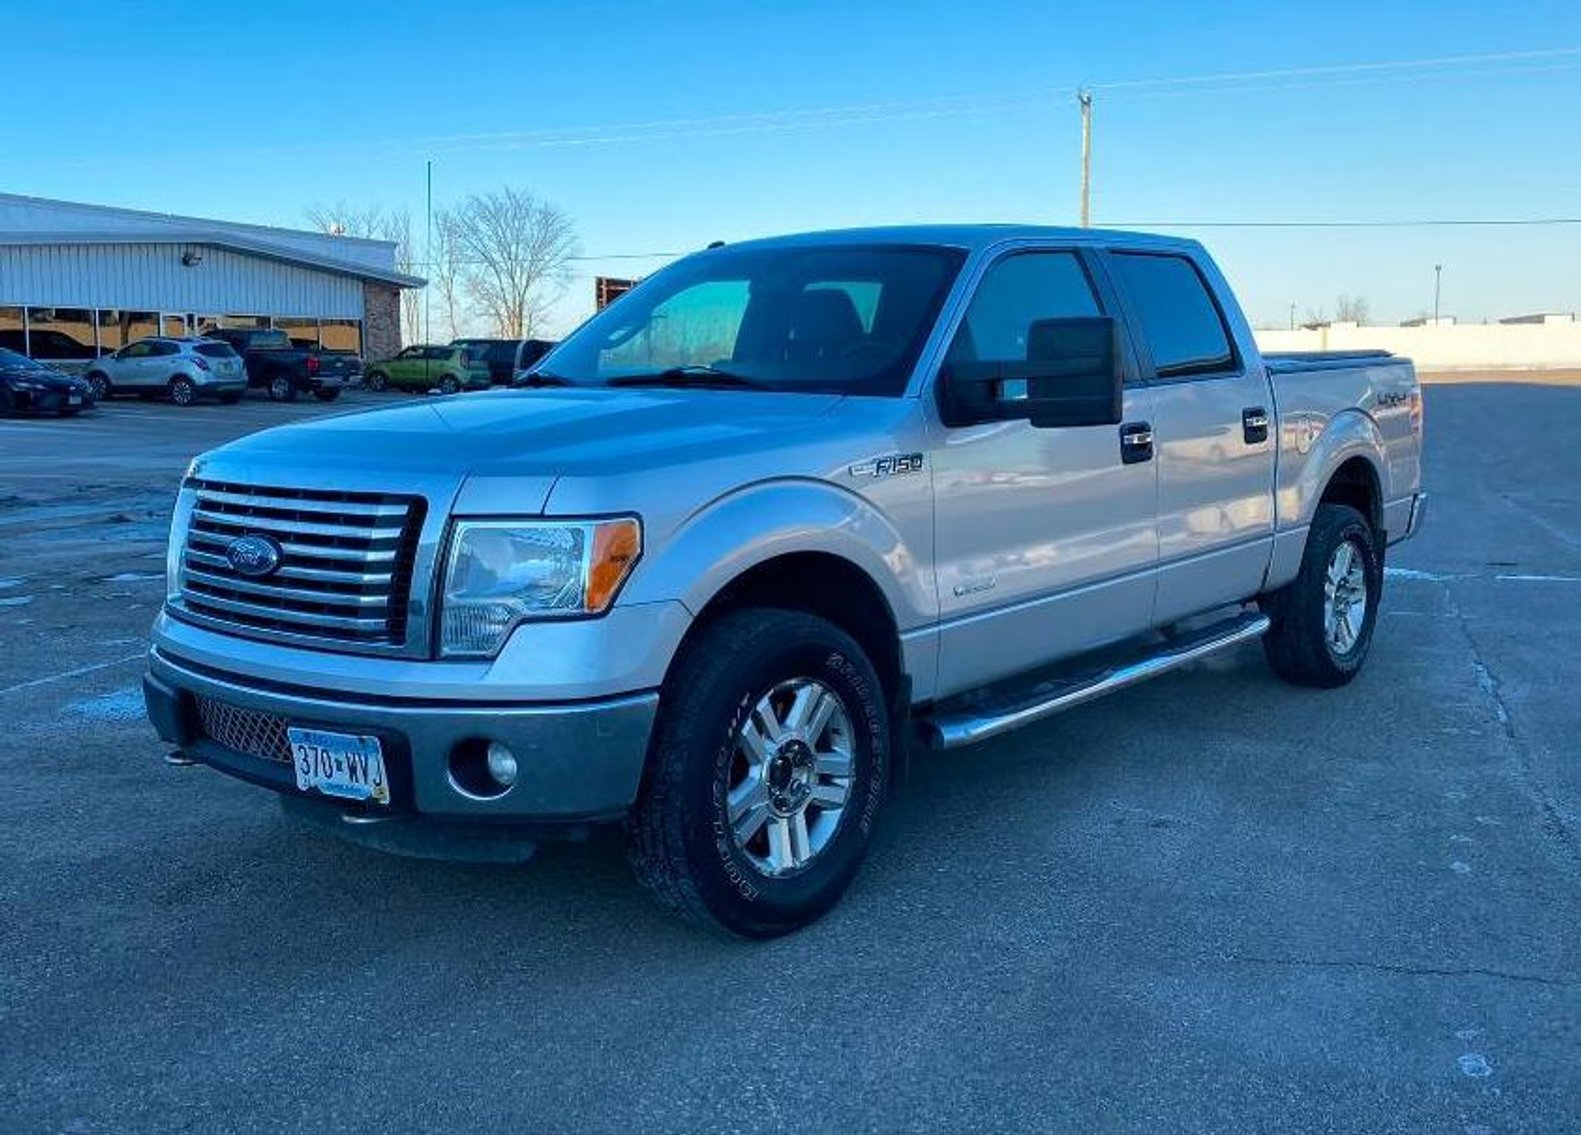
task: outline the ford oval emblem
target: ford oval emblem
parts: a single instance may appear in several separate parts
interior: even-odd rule
[[[283,554],[278,544],[266,537],[255,535],[244,535],[233,540],[227,545],[225,553],[228,562],[237,573],[251,577],[260,577],[269,575],[279,567]]]

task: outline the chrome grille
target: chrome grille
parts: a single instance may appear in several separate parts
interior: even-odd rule
[[[292,760],[285,719],[275,715],[229,705],[200,696],[196,698],[197,712],[203,735],[224,747],[262,759],[289,764]]]
[[[195,496],[183,548],[179,583],[182,609],[199,620],[275,636],[384,648],[405,644],[414,558],[424,510],[422,499],[410,496],[264,487],[194,479],[186,483]],[[267,537],[280,551],[279,566],[261,577],[239,573],[226,553],[233,540],[250,535]]]

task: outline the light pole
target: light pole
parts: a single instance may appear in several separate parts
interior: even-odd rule
[[[1080,227],[1087,228],[1090,224],[1089,202],[1090,198],[1091,155],[1092,94],[1084,89],[1077,92],[1077,96],[1081,112],[1082,126],[1081,184],[1080,205]]]
[[[1290,303],[1290,330],[1296,330],[1296,303]]]
[[[1433,311],[1434,326],[1437,326],[1440,316],[1441,278],[1443,265],[1440,263],[1435,265],[1435,287]]]

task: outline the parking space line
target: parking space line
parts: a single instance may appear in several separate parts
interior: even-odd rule
[[[98,671],[144,659],[146,655],[145,650],[113,660],[78,668],[39,678],[0,689],[0,696],[33,688],[58,681],[81,676]]]

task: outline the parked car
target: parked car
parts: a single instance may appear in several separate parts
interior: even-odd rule
[[[42,361],[61,361],[68,362],[90,360],[99,357],[105,352],[91,345],[82,343],[71,336],[59,331],[33,328],[25,339],[23,330],[11,329],[0,331],[0,347]]]
[[[158,734],[192,759],[275,790],[297,816],[390,850],[497,857],[602,821],[625,820],[637,876],[669,907],[740,936],[764,937],[795,930],[832,908],[859,869],[914,737],[945,750],[976,743],[1238,644],[1260,640],[1275,673],[1296,685],[1337,688],[1363,667],[1377,626],[1386,550],[1423,524],[1421,397],[1411,362],[1381,352],[1262,356],[1225,278],[1197,242],[1141,234],[1002,226],[921,226],[758,240],[696,253],[664,268],[569,336],[527,388],[439,409],[429,404],[306,423],[237,440],[196,460],[174,509],[167,602],[156,622],[144,694]],[[1225,730],[1255,733],[1256,722],[1226,714]]]
[[[206,338],[188,337],[147,337],[92,362],[84,377],[100,402],[119,394],[137,394],[148,398],[164,393],[174,405],[187,406],[201,397],[213,397],[226,404],[235,403],[247,389],[247,378],[241,357],[226,343]]]
[[[482,338],[456,338],[451,345],[469,348],[482,358],[489,368],[491,384],[510,385],[520,372],[528,370],[556,345],[554,341],[538,339]]]
[[[273,401],[292,401],[302,393],[310,393],[320,401],[334,401],[361,370],[361,359],[353,353],[327,351],[320,348],[295,346],[285,330],[257,328],[215,328],[205,333],[207,337],[228,343],[243,358],[249,385],[265,389]]]
[[[15,351],[0,347],[0,413],[17,414],[34,412],[59,414],[67,416],[95,407],[95,399],[91,386],[82,379],[67,375]]]
[[[419,344],[405,348],[394,357],[369,365],[364,381],[367,388],[379,392],[389,387],[423,391],[435,389],[450,395],[461,390],[487,388],[490,384],[490,370],[475,349],[467,347]]]

